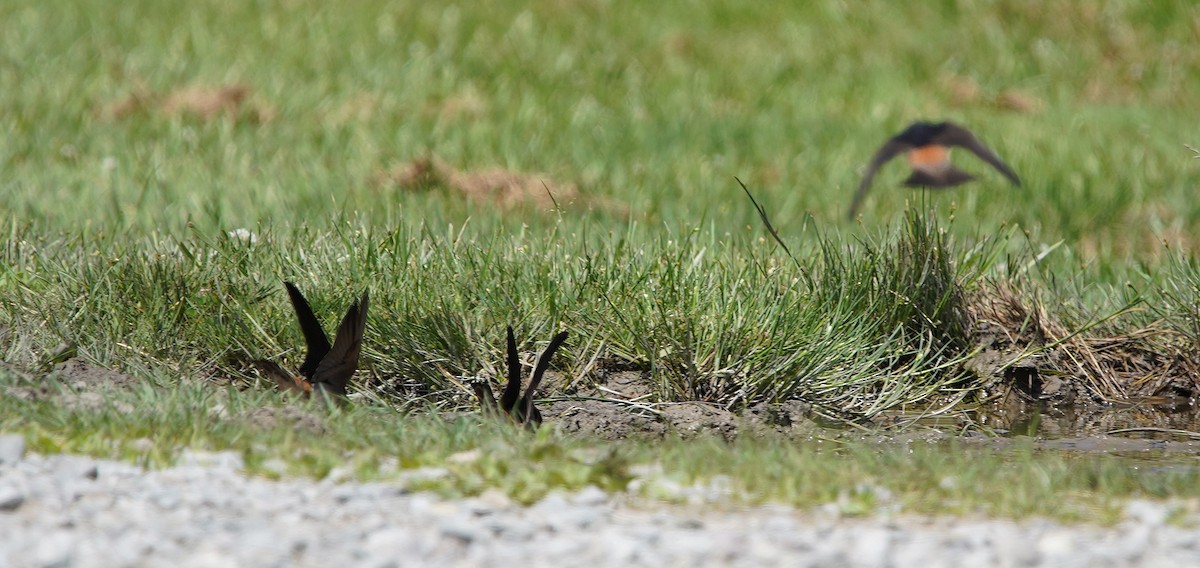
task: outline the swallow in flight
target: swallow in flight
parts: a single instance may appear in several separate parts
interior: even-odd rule
[[[542,415],[534,405],[532,396],[542,379],[555,352],[568,337],[568,333],[564,331],[554,336],[539,358],[527,389],[521,393],[522,372],[512,326],[507,327],[507,352],[508,380],[498,405],[487,382],[482,380],[472,383],[472,387],[479,401],[485,415],[497,416],[503,413],[512,421],[531,429],[541,425]]]
[[[1021,186],[1020,179],[1014,171],[965,128],[949,122],[936,123],[916,122],[897,135],[888,140],[874,155],[861,182],[858,187],[849,212],[849,217],[852,221],[879,168],[901,153],[906,153],[912,173],[903,183],[908,187],[941,188],[953,187],[974,179],[973,175],[957,168],[949,161],[949,149],[962,146],[999,171],[1015,186]]]
[[[360,300],[352,304],[339,325],[332,345],[303,295],[292,282],[284,282],[307,344],[307,354],[299,369],[299,375],[288,373],[272,361],[255,361],[261,371],[272,378],[281,390],[301,393],[305,396],[317,396],[342,399],[346,396],[348,383],[358,366],[367,317],[368,295],[365,290]]]

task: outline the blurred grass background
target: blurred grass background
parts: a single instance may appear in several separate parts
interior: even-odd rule
[[[587,193],[613,197],[656,232],[660,223],[711,221],[723,230],[738,230],[755,221],[732,178],[739,175],[768,202],[781,232],[794,236],[805,213],[836,229],[865,163],[883,140],[916,119],[951,119],[971,127],[1021,174],[1027,185],[1017,191],[968,155],[958,160],[983,181],[931,198],[942,211],[953,207],[967,234],[987,234],[1014,222],[1047,244],[1063,239],[1089,261],[1121,263],[1157,254],[1164,239],[1190,246],[1198,225],[1197,166],[1183,144],[1200,144],[1196,131],[1200,52],[1192,48],[1200,31],[1200,8],[1189,2],[1048,2],[1022,1],[847,4],[833,1],[798,3],[545,1],[475,4],[357,1],[347,7],[320,2],[29,2],[17,0],[0,8],[3,25],[0,105],[4,201],[11,216],[54,230],[134,228],[178,234],[189,221],[202,230],[337,224],[349,214],[386,227],[419,219],[491,219],[487,208],[465,208],[453,199],[407,195],[369,184],[370,176],[391,164],[431,152],[463,170],[496,166],[581,183]],[[246,85],[253,108],[267,109],[271,120],[197,120],[148,112],[106,121],[103,109],[135,92],[166,93],[188,86]],[[896,188],[905,168],[895,164],[879,180],[863,215],[866,227],[885,225],[916,193]]]

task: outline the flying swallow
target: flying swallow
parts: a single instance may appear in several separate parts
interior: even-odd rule
[[[965,128],[949,122],[936,123],[916,122],[897,135],[888,140],[874,155],[861,182],[858,187],[849,212],[849,219],[853,219],[879,168],[901,153],[906,153],[912,173],[903,183],[908,187],[942,188],[953,187],[974,179],[973,175],[956,168],[949,160],[949,149],[962,146],[999,171],[1015,186],[1021,186],[1020,180],[1015,172]]]
[[[552,339],[539,358],[527,389],[521,393],[522,372],[512,326],[507,327],[507,352],[508,380],[498,405],[486,380],[472,383],[472,387],[479,401],[485,415],[498,415],[502,412],[511,420],[528,428],[535,428],[542,423],[542,416],[533,403],[532,396],[542,379],[555,352],[568,336],[568,332],[561,332]]]
[[[307,354],[299,369],[299,376],[286,372],[275,363],[268,361],[256,361],[260,370],[273,379],[282,390],[298,392],[310,397],[315,392],[318,396],[342,398],[346,396],[348,383],[358,366],[367,317],[368,295],[365,290],[359,301],[352,304],[339,325],[332,345],[303,295],[292,282],[284,282],[307,344]]]

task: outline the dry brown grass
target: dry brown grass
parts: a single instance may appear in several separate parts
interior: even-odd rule
[[[1132,310],[1116,313],[1106,320],[1071,328],[1052,316],[1041,302],[1021,295],[1007,285],[994,285],[977,292],[969,302],[982,352],[973,365],[976,372],[991,377],[1002,390],[1017,390],[1027,398],[1066,403],[1105,403],[1139,401],[1155,404],[1171,404],[1180,397],[1191,398],[1200,395],[1200,354],[1189,352],[1186,340],[1177,333],[1157,325],[1139,327],[1119,326],[1131,330],[1120,334],[1106,333],[1112,322],[1130,314]]]
[[[961,107],[989,106],[1003,110],[1027,114],[1039,112],[1044,109],[1045,104],[1041,99],[1029,92],[1015,88],[1005,89],[995,94],[988,93],[974,78],[957,75],[947,75],[942,78],[940,84],[946,92],[950,104]]]
[[[251,88],[241,83],[218,86],[208,86],[196,85],[179,88],[164,94],[154,92],[143,86],[136,86],[128,96],[99,108],[95,113],[98,117],[111,120],[123,120],[137,114],[152,112],[168,118],[185,117],[207,122],[220,118],[232,120],[244,119],[256,124],[271,121],[275,115],[274,109],[262,103],[253,101]]]
[[[390,168],[376,174],[373,179],[377,185],[397,187],[410,190],[422,190],[437,187],[443,188],[472,201],[495,204],[507,209],[522,206],[531,206],[541,210],[555,209],[576,202],[581,196],[576,184],[557,181],[544,174],[515,172],[500,168],[494,168],[477,171],[467,171],[457,170],[436,157],[425,156]]]

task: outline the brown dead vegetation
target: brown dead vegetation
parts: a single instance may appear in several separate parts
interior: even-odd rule
[[[1103,326],[1072,330],[1051,316],[1040,302],[1021,297],[1009,287],[994,286],[977,293],[970,303],[980,351],[966,366],[991,384],[986,387],[1005,396],[1013,394],[1029,402],[1046,402],[1054,406],[1124,403],[1133,402],[1167,408],[1189,406],[1200,393],[1197,373],[1200,369],[1200,362],[1177,333],[1162,327],[1150,326],[1119,334],[1107,334],[1099,331]]]
[[[1035,113],[1039,111],[1044,107],[1044,103],[1039,99],[1031,94],[1021,90],[1015,89],[1008,89],[999,93],[995,98],[993,104],[1000,109],[1023,113]]]
[[[144,87],[136,87],[130,95],[97,109],[96,116],[108,120],[123,120],[139,114],[152,112],[168,118],[185,117],[207,122],[222,118],[233,120],[246,120],[257,125],[272,120],[275,115],[274,109],[262,103],[254,102],[251,89],[242,83],[218,86],[206,86],[196,85],[179,88],[167,93],[155,93]]]
[[[1045,105],[1043,101],[1032,94],[1022,90],[1013,88],[1006,89],[994,95],[987,93],[973,78],[955,75],[943,77],[942,84],[948,95],[949,100],[953,105],[961,107],[982,106],[989,106],[1002,110],[1026,114],[1036,113],[1042,110]]]
[[[515,172],[499,168],[476,171],[460,171],[433,156],[424,156],[377,173],[374,177],[375,186],[396,187],[409,190],[424,190],[434,188],[444,188],[472,201],[494,204],[506,209],[521,206],[531,206],[544,210],[558,209],[580,201],[580,193],[576,184],[560,182],[544,174]]]
[[[53,400],[65,408],[81,411],[93,411],[109,406],[112,393],[120,391],[134,391],[145,383],[130,375],[91,364],[80,358],[70,358],[56,365],[47,373],[24,370],[5,364],[0,370],[11,374],[18,379],[14,384],[0,390],[0,396],[35,401]],[[115,404],[121,412],[133,412],[133,406],[123,401]]]

